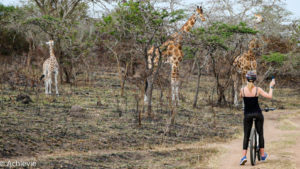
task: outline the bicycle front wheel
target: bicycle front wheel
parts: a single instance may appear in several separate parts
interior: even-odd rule
[[[250,136],[250,157],[251,165],[255,165],[256,161],[256,154],[257,142],[256,133],[256,129],[254,128],[252,128]]]

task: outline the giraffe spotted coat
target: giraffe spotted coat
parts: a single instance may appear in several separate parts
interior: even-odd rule
[[[197,7],[196,13],[191,16],[188,20],[181,28],[179,31],[171,35],[171,38],[162,44],[159,48],[162,53],[162,58],[163,62],[168,63],[171,65],[171,85],[172,101],[177,100],[178,102],[179,96],[178,98],[179,82],[179,65],[180,63],[183,59],[183,55],[181,43],[183,39],[183,33],[185,33],[189,32],[196,22],[198,16],[200,17],[202,21],[206,21],[203,12],[202,7]],[[156,67],[159,61],[159,50],[153,46],[147,51],[148,57],[148,68],[151,69],[153,65]],[[147,102],[147,97],[145,94],[145,102]],[[152,64],[152,60],[153,58],[153,62]]]

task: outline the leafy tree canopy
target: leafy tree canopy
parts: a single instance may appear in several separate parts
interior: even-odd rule
[[[247,26],[246,23],[241,22],[237,25],[226,24],[221,22],[216,22],[212,24],[207,28],[203,28],[195,29],[193,33],[204,43],[209,46],[214,47],[212,48],[220,47],[228,51],[228,47],[225,42],[227,40],[235,34],[255,34],[259,31],[257,31]]]
[[[284,54],[277,52],[273,52],[267,55],[264,55],[262,56],[263,60],[270,63],[274,63],[280,65],[282,65],[285,60],[287,59],[287,55],[285,54]]]
[[[177,10],[172,12],[168,12],[168,11],[164,9],[160,10],[155,9],[149,2],[135,2],[131,0],[125,3],[119,3],[115,11],[107,15],[103,16],[101,21],[97,25],[101,33],[108,33],[114,36],[119,39],[128,37],[126,35],[135,34],[144,35],[145,33],[150,32],[156,29],[166,22],[167,20],[171,23],[175,22],[184,18],[184,10]],[[146,40],[142,38],[138,41],[144,42]]]

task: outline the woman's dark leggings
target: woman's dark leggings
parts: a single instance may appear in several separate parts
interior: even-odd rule
[[[260,148],[264,148],[264,144],[263,129],[264,117],[262,113],[255,113],[251,114],[245,114],[244,117],[244,134],[243,149],[247,151],[249,139],[252,127],[253,122],[253,118],[256,118],[255,125],[257,132],[259,136],[259,144]]]

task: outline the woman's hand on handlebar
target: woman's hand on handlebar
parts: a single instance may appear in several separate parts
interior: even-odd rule
[[[270,87],[274,87],[275,83],[275,79],[274,77],[270,83]]]

